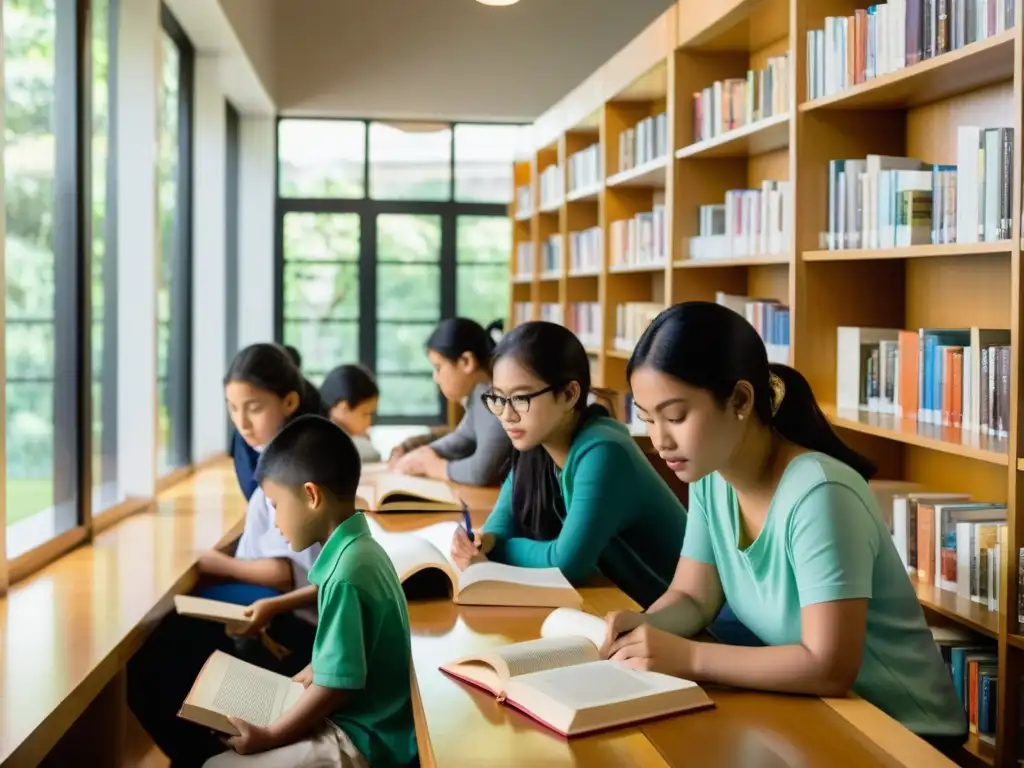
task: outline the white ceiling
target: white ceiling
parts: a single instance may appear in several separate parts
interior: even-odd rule
[[[409,119],[532,120],[572,89],[668,7],[673,0],[523,0],[511,7],[486,7],[473,0],[219,0],[257,74],[282,114],[375,117]]]

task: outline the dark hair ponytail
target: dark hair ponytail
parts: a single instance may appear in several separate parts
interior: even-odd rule
[[[443,319],[435,328],[426,342],[426,348],[451,361],[456,361],[467,352],[473,354],[482,369],[489,371],[496,346],[495,330],[503,326],[503,321],[496,321],[485,329],[476,322],[467,318],[458,317]]]
[[[223,381],[225,386],[232,382],[243,382],[255,387],[272,393],[278,397],[282,398],[293,392],[299,396],[299,404],[290,418],[306,414],[323,415],[324,409],[318,390],[311,383],[304,379],[290,356],[284,348],[276,344],[266,343],[258,343],[246,347],[237,353],[230,365]]]
[[[493,355],[494,363],[504,357],[512,358],[547,385],[556,387],[559,394],[574,381],[579,385],[580,393],[575,405],[577,417],[573,438],[591,418],[608,415],[608,411],[601,405],[586,405],[590,388],[590,366],[586,351],[576,336],[563,326],[542,320],[519,325],[502,338]],[[550,540],[559,536],[566,511],[553,459],[541,445],[524,452],[513,451],[511,465],[513,473],[512,506],[519,535],[536,540]]]
[[[709,391],[718,403],[723,406],[732,396],[738,381],[749,381],[754,391],[754,410],[758,418],[784,438],[809,450],[824,453],[848,465],[868,480],[877,471],[874,463],[845,444],[834,430],[817,403],[809,384],[802,374],[789,366],[769,363],[763,341],[748,321],[730,308],[710,302],[695,302],[674,305],[659,314],[637,342],[626,371],[628,381],[637,368],[648,366],[695,387]],[[779,379],[773,388],[773,376]]]

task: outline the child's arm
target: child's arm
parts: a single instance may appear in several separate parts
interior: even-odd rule
[[[199,557],[198,568],[201,574],[263,586],[285,592],[291,590],[293,577],[291,565],[288,560],[277,558],[239,559],[216,550],[209,550]]]
[[[309,685],[297,702],[270,726],[263,728],[232,717],[227,718],[239,730],[239,735],[228,739],[226,743],[238,753],[243,755],[259,753],[298,742],[304,738],[334,712],[346,703],[349,691],[323,687],[314,683]]]
[[[256,635],[264,627],[277,615],[294,611],[299,608],[316,604],[317,598],[317,585],[310,584],[275,597],[261,599],[256,601],[246,609],[245,613],[250,622],[240,634],[248,636]]]

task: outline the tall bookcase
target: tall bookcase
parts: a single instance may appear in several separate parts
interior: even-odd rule
[[[521,190],[510,209],[514,232],[510,325],[547,314],[575,328],[577,305],[589,302],[600,319],[600,334],[585,339],[597,385],[624,391],[629,346],[615,335],[620,304],[635,301],[660,306],[693,299],[715,300],[717,292],[776,300],[789,307],[788,362],[806,375],[820,403],[846,440],[878,461],[881,478],[913,481],[935,491],[972,493],[973,498],[1008,503],[1008,553],[1000,576],[1002,601],[998,611],[929,585],[914,583],[930,622],[964,628],[996,643],[998,651],[997,724],[994,747],[972,735],[962,759],[965,765],[1017,766],[1024,631],[1017,621],[1018,552],[1024,543],[1024,526],[1017,524],[1024,505],[1024,447],[1020,446],[1021,164],[1022,59],[1021,2],[1014,8],[1015,27],[817,99],[808,99],[808,31],[824,28],[826,17],[848,17],[868,6],[849,0],[681,0],[528,129],[530,150],[515,163],[515,186]],[[937,164],[955,164],[958,126],[1013,127],[1011,237],[1000,241],[874,249],[827,250],[822,237],[828,226],[830,160],[865,157],[869,154],[916,157]],[[1003,328],[1011,330],[1009,435],[1006,440],[836,407],[837,327],[884,328]],[[698,207],[721,202],[726,190],[757,187],[766,180],[790,182],[785,246],[771,254],[711,260],[690,259],[690,240],[698,234]],[[695,134],[694,96],[718,80],[740,77],[788,51],[786,103],[758,121],[702,140]],[[668,257],[662,262],[625,265],[613,262],[612,223],[650,209],[655,199],[664,205]],[[642,119],[664,113],[666,153],[620,172],[621,134]],[[569,192],[569,157],[596,142],[602,165],[596,182]],[[593,226],[603,235],[597,263],[584,269],[569,266],[570,237]],[[541,175],[553,165],[561,170],[563,195],[540,200]],[[562,258],[556,270],[541,270],[545,242],[560,238]]]

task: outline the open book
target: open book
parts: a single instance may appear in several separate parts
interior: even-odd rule
[[[221,651],[215,651],[204,664],[178,714],[182,718],[229,735],[238,735],[238,731],[228,720],[229,715],[259,726],[268,726],[298,702],[304,690],[303,685],[286,677],[233,657]]]
[[[397,512],[442,511],[461,512],[462,506],[447,482],[389,472],[375,472],[365,478],[367,482],[361,483],[357,490],[357,496],[366,502],[368,511],[382,513]]]
[[[179,614],[221,623],[228,625],[245,625],[249,623],[249,619],[244,613],[248,607],[231,603],[188,595],[175,595],[174,600],[175,611]]]
[[[694,682],[654,672],[636,671],[616,661],[601,660],[599,652],[605,633],[604,620],[580,611],[565,608],[553,611],[543,623],[540,639],[507,645],[486,653],[466,657],[441,666],[442,671],[458,679],[493,693],[499,701],[513,706],[546,727],[564,736],[573,736],[714,705],[706,693]]]
[[[540,607],[581,607],[583,598],[557,568],[524,568],[493,562],[474,563],[461,572],[449,558],[451,542],[458,524],[454,522],[441,522],[414,532],[392,533],[376,531],[374,535],[388,554],[409,597],[432,596],[439,590],[451,595],[455,603],[465,605]],[[439,581],[440,589],[432,587]]]

